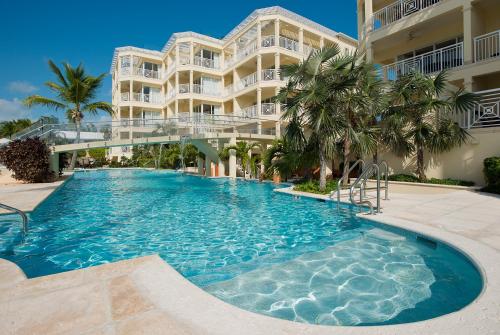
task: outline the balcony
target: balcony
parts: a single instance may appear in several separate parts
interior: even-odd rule
[[[424,9],[442,1],[443,0],[399,0],[373,13],[372,17],[370,18],[369,23],[373,30],[377,30],[382,28],[407,17],[408,16]]]
[[[475,58],[475,62],[479,62],[484,61],[489,59],[498,58],[500,57],[500,30],[498,30],[493,32],[483,35],[474,38]]]
[[[219,69],[219,62],[212,59],[195,56],[194,59],[194,65],[206,68],[215,69]]]
[[[137,118],[128,118],[124,119],[120,119],[120,127],[131,127],[152,128],[158,128],[158,125],[160,125],[165,121],[162,119],[157,119]]]
[[[299,42],[282,36],[280,36],[279,39],[279,46],[283,48],[291,51],[298,52],[299,50]]]
[[[135,67],[122,67],[120,70],[120,75],[123,76],[132,76],[151,79],[161,79],[161,73],[158,71]]]
[[[221,94],[220,90],[218,91],[213,88],[214,87],[209,87],[198,84],[193,84],[193,93],[197,94],[201,94],[210,96],[219,97]]]
[[[183,94],[190,93],[190,84],[179,84],[178,91],[179,94]]]
[[[254,85],[257,83],[257,72],[252,73],[244,77],[235,85],[234,90],[234,91],[238,91]]]
[[[276,115],[276,104],[272,103],[262,103],[261,106],[261,115],[266,116]]]
[[[165,102],[164,101],[163,97],[157,94],[149,94],[137,93],[133,93],[132,96],[132,101],[139,102],[155,104],[162,104]],[[126,101],[131,101],[130,98],[130,94],[127,92],[123,92],[125,93],[121,93],[121,101],[128,102]]]
[[[438,49],[410,58],[393,63],[382,67],[382,73],[385,80],[395,80],[399,77],[414,72],[420,72],[425,74],[429,74],[448,69],[459,67],[463,65],[464,56],[463,55],[463,42],[457,44]]]
[[[281,80],[280,75],[280,71],[276,69],[264,69],[266,70],[262,70],[261,76],[261,80],[266,81]]]
[[[459,112],[451,116],[458,122],[461,127],[468,129],[475,128],[500,127],[500,88],[494,89],[485,91],[475,92],[480,98],[473,108],[463,113]]]

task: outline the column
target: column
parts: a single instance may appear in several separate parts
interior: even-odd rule
[[[275,37],[275,45],[278,46],[279,46],[280,27],[280,19],[278,18],[276,19],[275,19],[274,23],[275,33],[274,31]]]
[[[234,150],[229,150],[229,176],[232,178],[236,178],[236,151]],[[229,142],[229,145],[234,146],[232,145],[236,145],[236,138],[234,137],[232,137]]]
[[[262,134],[262,121],[259,120],[257,123],[257,134],[260,135]]]
[[[56,177],[60,176],[59,175],[59,153],[50,153],[49,160],[49,170],[53,172]]]
[[[262,46],[262,28],[260,19],[257,23],[257,48],[261,48]]]
[[[365,50],[366,61],[370,63],[373,62],[373,51],[371,41],[367,40],[365,45],[366,51]]]
[[[299,52],[302,54],[304,51],[304,47],[303,49],[304,43],[303,28],[300,28],[299,31],[298,40],[299,38]]]
[[[262,57],[259,53],[257,56],[257,80],[259,83],[262,79]]]
[[[129,120],[128,125],[129,129],[129,139],[132,139],[132,135],[133,135],[132,131],[133,121],[131,120],[133,117],[133,108],[130,104],[129,109]]]
[[[262,90],[259,86],[257,89],[257,115],[260,117],[262,114]]]
[[[277,73],[278,74],[279,74],[280,68],[280,55],[278,51],[276,54],[275,52],[275,69]]]
[[[192,93],[194,92],[194,77],[193,70],[190,70],[189,73],[189,92]]]
[[[176,57],[176,66],[178,67],[180,64],[180,48],[178,44],[177,43],[175,47]]]
[[[190,133],[193,134],[194,134],[194,123],[193,106],[193,100],[191,97],[189,100],[189,121],[191,125],[190,128]]]
[[[179,73],[180,72],[176,71],[175,76],[175,86],[176,94],[180,93],[179,92]]]
[[[175,105],[175,115],[178,119],[179,109],[179,102],[177,98],[176,98],[174,103]]]
[[[373,11],[372,0],[365,0],[364,7],[365,18],[365,22],[366,32],[367,34],[372,31],[373,28],[372,23],[372,17]]]
[[[190,64],[193,64],[194,66],[194,42],[191,41],[190,44]]]

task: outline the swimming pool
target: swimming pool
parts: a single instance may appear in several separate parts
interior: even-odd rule
[[[156,253],[189,280],[221,299],[244,309],[272,316],[301,322],[330,325],[374,325],[404,323],[427,319],[459,310],[476,298],[482,288],[482,279],[474,265],[462,254],[446,245],[406,231],[381,225],[356,217],[354,210],[346,206],[338,214],[333,204],[304,198],[297,199],[274,192],[273,184],[220,179],[208,179],[174,173],[138,170],[107,170],[78,173],[30,214],[30,232],[23,242],[18,219],[13,215],[0,216],[0,257],[16,262],[30,278]]]

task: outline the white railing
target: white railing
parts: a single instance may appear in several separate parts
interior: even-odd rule
[[[159,71],[150,70],[142,68],[135,68],[134,73],[135,75],[147,78],[156,79],[161,79]]]
[[[194,65],[204,67],[206,68],[217,69],[219,68],[219,62],[214,60],[197,56],[195,56],[194,59]]]
[[[168,66],[168,68],[165,73],[164,78],[167,78],[175,71],[176,67],[175,62],[172,63],[172,64]]]
[[[183,94],[191,92],[190,91],[190,84],[179,84],[178,91],[179,94]]]
[[[264,47],[270,47],[275,46],[275,36],[273,35],[268,35],[266,36],[262,36],[261,42],[261,46]]]
[[[155,104],[162,104],[164,103],[163,99],[160,95],[156,94],[155,94],[134,93],[133,94],[133,101],[140,102]]]
[[[241,116],[249,118],[253,118],[257,116],[258,109],[256,104],[251,106],[249,106],[242,109],[240,115],[241,113]]]
[[[121,101],[129,101],[130,97],[130,96],[128,92],[123,92],[125,93],[121,93],[120,98]]]
[[[158,128],[158,124],[159,125],[162,123],[163,119],[141,118],[126,118],[124,119],[120,119],[120,126],[123,127],[133,127],[152,128]]]
[[[280,75],[280,71],[276,69],[263,69],[261,73],[261,80],[266,81],[277,80],[281,80]]]
[[[463,65],[463,42],[457,44],[439,49],[407,59],[390,64],[382,67],[382,74],[385,80],[395,80],[400,76],[408,74],[412,72],[420,72],[425,74],[429,74],[452,68],[458,67]]]
[[[220,92],[213,88],[209,88],[209,87],[198,84],[193,84],[193,93],[198,94],[208,95],[213,96],[219,96],[221,95]]]
[[[161,73],[158,71],[150,70],[139,67],[122,67],[120,70],[120,74],[123,76],[130,76],[130,75],[153,79],[161,79]]]
[[[472,109],[466,112],[453,114],[452,117],[458,122],[460,126],[467,129],[474,128],[496,127],[500,125],[500,88],[485,91],[473,92],[480,97],[479,100]]]
[[[299,51],[299,42],[294,40],[281,36],[279,38],[279,46],[286,49],[297,52]]]
[[[256,84],[257,82],[257,73],[255,72],[242,78],[237,84],[235,88],[236,91],[239,90],[249,87]]]
[[[500,30],[498,30],[484,35],[482,35],[474,38],[475,54],[475,62],[483,61],[488,59],[500,57]]]
[[[373,30],[379,29],[419,11],[440,2],[442,0],[399,0],[373,13],[372,17],[369,22]]]
[[[189,65],[190,63],[190,57],[188,56],[180,56],[179,59],[179,65]]]
[[[276,113],[276,105],[273,103],[262,103],[261,106],[261,115],[275,115]]]
[[[237,62],[242,59],[253,53],[257,50],[257,43],[256,41],[252,41],[243,48],[240,50],[238,50],[235,57],[232,58],[234,59],[233,63]]]

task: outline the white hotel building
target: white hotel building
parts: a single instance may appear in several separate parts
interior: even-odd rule
[[[357,41],[342,33],[336,32],[290,11],[277,6],[255,10],[221,40],[193,32],[173,33],[161,51],[143,49],[130,46],[115,48],[111,69],[113,94],[112,101],[116,111],[113,138],[126,139],[144,136],[144,132],[152,132],[152,120],[178,119],[194,119],[198,116],[209,114],[231,117],[259,119],[258,133],[280,135],[280,106],[270,100],[286,82],[280,74],[282,65],[296,63],[308,56],[311,51],[332,43],[337,43],[343,52],[353,52],[357,47]],[[130,155],[130,147],[117,147],[112,149],[111,156]]]

